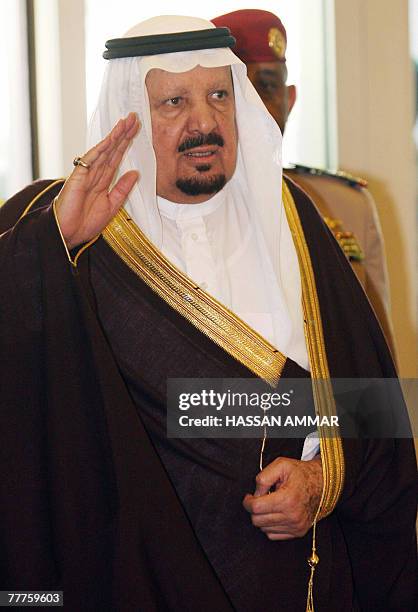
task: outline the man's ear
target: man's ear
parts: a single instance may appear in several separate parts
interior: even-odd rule
[[[288,101],[288,115],[291,112],[294,105],[296,101],[297,95],[297,90],[295,85],[289,85],[288,87],[287,85]]]

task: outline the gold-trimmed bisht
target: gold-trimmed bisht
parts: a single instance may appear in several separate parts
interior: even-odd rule
[[[301,277],[305,335],[311,369],[312,388],[316,414],[322,417],[328,417],[327,422],[332,422],[330,417],[337,415],[326,352],[319,302],[311,259],[297,210],[293,198],[287,185],[283,180],[283,202],[298,258]],[[310,571],[306,612],[314,612],[313,584],[314,574],[319,561],[316,544],[316,529],[318,521],[332,512],[336,505],[343,489],[345,473],[345,467],[342,443],[338,428],[331,426],[321,426],[317,428],[319,433],[323,478],[323,489],[321,499],[313,522],[312,545],[311,555],[308,560]],[[320,418],[320,423],[324,420]]]
[[[172,264],[146,237],[122,208],[103,232],[104,239],[132,271],[136,274],[167,303],[229,354],[258,376],[275,386],[280,378],[287,358],[232,312],[203,290]],[[319,303],[311,259],[295,203],[288,187],[283,180],[283,202],[298,258],[301,277],[305,335],[311,369],[311,377],[315,410],[321,421],[332,422],[331,417],[337,415],[328,365]],[[338,501],[344,485],[345,467],[342,442],[337,428],[332,426],[318,426],[323,477],[322,496],[313,522],[312,549],[308,562],[310,571],[306,612],[314,612],[313,589],[314,572],[319,562],[316,545],[316,528],[318,521],[332,512]],[[96,241],[98,236],[82,246],[73,260],[63,238],[56,214],[54,201],[54,216],[71,265],[76,267],[80,255]],[[61,181],[61,179],[51,184],[34,198],[24,211],[22,217],[28,213],[37,200]]]

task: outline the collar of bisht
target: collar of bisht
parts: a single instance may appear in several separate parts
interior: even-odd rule
[[[149,35],[143,36],[120,38],[108,40],[105,44],[106,49],[103,54],[104,59],[111,59],[142,56],[162,54],[206,49],[225,48],[232,48],[235,44],[235,39],[231,34],[229,28],[225,27],[215,28],[173,33]]]

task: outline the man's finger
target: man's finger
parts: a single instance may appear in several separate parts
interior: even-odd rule
[[[115,169],[119,166],[121,160],[132,139],[139,130],[139,122],[137,119],[126,133],[125,133],[123,137],[117,144],[114,149],[111,153],[110,158],[108,162],[108,167]]]
[[[254,494],[256,497],[264,495],[269,492],[272,487],[286,480],[290,472],[294,469],[293,460],[282,458],[278,458],[263,469],[256,477],[256,488]]]
[[[292,534],[287,533],[285,534],[276,534],[270,533],[266,535],[270,541],[282,541],[294,539],[296,538],[296,536]]]
[[[95,191],[107,190],[120,163],[125,152],[133,138],[140,128],[140,123],[135,114],[131,113],[130,128],[128,124],[126,132],[122,134],[118,141],[113,143],[111,148],[104,153],[105,162],[102,165],[100,158],[96,163],[101,165],[102,170],[99,176],[96,178],[94,188]]]
[[[108,195],[109,201],[111,203],[112,217],[119,209],[124,203],[129,194],[139,177],[139,172],[135,170],[131,170],[124,174],[117,182]]]
[[[109,134],[103,140],[93,147],[87,152],[81,156],[83,162],[89,165],[89,169],[79,165],[75,167],[66,182],[66,186],[64,187],[64,191],[75,188],[86,192],[92,189],[97,190],[97,186],[101,183],[103,175],[106,169],[109,152],[112,148],[112,138],[115,134],[121,136],[123,133],[123,119],[120,119]]]
[[[290,534],[294,536],[297,535],[292,528],[292,526],[283,524],[284,525],[279,525],[275,526],[267,527],[260,528],[261,531],[267,535],[268,534],[283,535],[287,534],[288,535]]]
[[[266,514],[252,514],[252,522],[254,526],[264,529],[267,528],[278,528],[283,527],[284,522],[286,518],[283,513],[270,513]]]
[[[135,113],[131,113],[125,118],[121,118],[115,125],[109,134],[101,141],[82,156],[82,160],[90,166],[91,166],[102,157],[101,161],[105,161],[106,154],[112,153],[114,147],[118,145],[120,140],[124,138],[126,133],[131,129],[137,120]],[[79,169],[86,171],[87,169],[81,166],[77,166],[76,170]]]
[[[136,114],[132,113],[134,120],[131,127],[127,126],[127,132],[126,137],[130,139],[133,137],[142,126],[142,125],[139,119]]]
[[[134,126],[139,126],[140,122],[137,114],[133,112],[129,113],[126,119],[126,133],[127,137],[132,137],[130,133],[132,129],[138,129]]]
[[[82,156],[83,161],[90,165],[94,163],[97,159],[111,147],[112,143],[122,135],[124,130],[125,123],[125,119],[120,119],[115,125],[109,134],[101,141],[93,147]]]
[[[277,506],[274,494],[257,497],[254,495],[247,494],[244,498],[243,503],[244,508],[250,513],[258,515],[263,514],[267,514],[276,513],[279,509]]]

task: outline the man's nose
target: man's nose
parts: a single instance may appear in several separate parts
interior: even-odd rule
[[[198,132],[204,134],[210,133],[217,127],[216,112],[206,99],[195,103],[191,106],[188,121],[188,130],[191,132]]]

